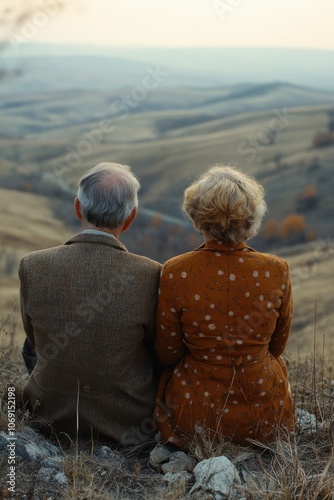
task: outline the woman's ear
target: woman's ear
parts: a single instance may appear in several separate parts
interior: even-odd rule
[[[76,197],[74,201],[74,210],[77,217],[80,221],[83,221],[83,217],[80,203],[79,199]]]

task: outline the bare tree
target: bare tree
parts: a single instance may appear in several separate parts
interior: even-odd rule
[[[0,53],[9,48],[14,49],[14,52],[18,52],[22,45],[27,43],[34,39],[37,33],[46,26],[49,21],[54,18],[68,5],[70,0],[1,0],[0,9]],[[0,79],[9,76],[16,76],[21,71],[16,68],[10,70],[0,63]]]

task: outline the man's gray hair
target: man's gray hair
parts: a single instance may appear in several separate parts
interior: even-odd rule
[[[129,166],[113,163],[104,162],[99,164],[84,174],[79,181],[79,187],[77,195],[79,200],[83,216],[86,221],[97,227],[109,229],[114,229],[122,226],[133,210],[138,204],[138,191],[141,185]]]

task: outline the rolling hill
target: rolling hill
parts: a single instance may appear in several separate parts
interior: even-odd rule
[[[164,88],[174,86],[200,87],[225,86],[243,84],[264,84],[276,81],[286,81],[298,86],[316,87],[325,90],[334,90],[334,52],[326,50],[279,48],[224,47],[190,48],[122,48],[93,46],[38,44],[30,42],[29,44],[21,44],[18,51],[9,45],[3,55],[2,65],[23,64],[25,69],[31,68],[31,78],[23,72],[26,86],[33,89],[29,82],[33,81],[35,90],[38,83],[36,76],[38,72],[43,83],[48,85],[48,89],[73,88],[73,81],[76,88],[114,90],[116,84],[122,88],[140,83],[140,66],[143,71],[147,65],[159,66],[170,73],[163,83]],[[42,68],[50,72],[50,79],[42,72]],[[13,89],[18,90],[19,86],[15,83]]]
[[[333,205],[330,183],[332,174],[333,146],[312,149],[312,140],[317,131],[326,131],[328,127],[329,113],[334,110],[333,94],[318,93],[314,90],[278,83],[265,86],[200,90],[171,89],[160,93],[151,93],[138,109],[110,111],[110,103],[117,99],[116,94],[89,92],[69,92],[19,96],[3,100],[0,106],[4,119],[0,127],[0,142],[2,162],[2,183],[8,185],[18,173],[8,173],[12,167],[28,176],[41,172],[56,175],[59,181],[74,185],[82,172],[96,162],[107,159],[132,164],[142,181],[141,201],[144,208],[155,210],[180,219],[180,206],[183,190],[201,169],[218,162],[237,164],[256,175],[266,186],[270,217],[281,219],[296,210],[297,199],[307,184],[313,184],[318,194],[318,206],[306,214],[309,230],[316,230],[319,237],[326,237],[331,231],[331,212]],[[317,104],[327,96],[330,104]],[[292,101],[298,104],[291,108]]]

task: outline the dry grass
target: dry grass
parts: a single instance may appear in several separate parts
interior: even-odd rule
[[[65,500],[98,499],[106,499],[110,500],[123,499],[141,499],[145,500],[162,499],[175,499],[182,498],[182,495],[186,493],[186,486],[181,484],[171,488],[162,482],[162,477],[150,470],[147,466],[147,457],[140,457],[129,459],[125,455],[121,454],[114,458],[104,459],[100,459],[81,451],[77,457],[67,456],[64,468],[66,475],[69,479],[70,485],[64,493],[63,497]]]
[[[333,499],[334,483],[334,456],[333,452],[334,422],[333,406],[334,402],[333,383],[334,376],[330,353],[324,348],[320,354],[314,353],[288,361],[292,389],[297,410],[304,410],[316,416],[318,422],[311,433],[301,428],[292,435],[265,446],[257,442],[252,442],[249,447],[238,446],[221,437],[209,432],[198,434],[192,443],[190,452],[198,461],[215,456],[225,455],[235,464],[243,481],[243,485],[239,486],[240,498],[256,500],[261,499],[319,499],[326,500]],[[169,500],[192,498],[189,494],[191,486],[182,481],[173,485],[166,483],[161,475],[152,470],[148,464],[149,448],[135,449],[113,447],[108,443],[104,443],[112,448],[112,455],[96,456],[97,444],[93,443],[72,442],[66,448],[62,448],[63,456],[62,467],[69,484],[63,492],[54,498],[73,499],[103,499],[112,500],[116,499]],[[27,378],[14,341],[15,324],[11,315],[1,323],[1,353],[0,392],[5,392],[8,384],[15,385],[19,391]],[[18,473],[24,491],[30,491],[32,499],[37,492],[43,499],[43,486],[34,484],[37,472],[31,464],[21,463]],[[19,429],[29,424],[29,419],[26,413],[19,409],[17,414]],[[6,430],[5,402],[0,413],[0,430]],[[6,469],[6,456],[0,463],[0,470],[3,476]],[[2,481],[2,494],[5,495],[5,487]]]

